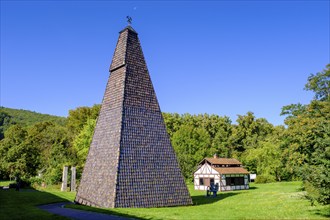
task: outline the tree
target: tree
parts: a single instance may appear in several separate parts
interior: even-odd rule
[[[86,123],[88,119],[97,119],[100,109],[101,105],[95,105],[92,107],[79,107],[74,110],[70,110],[69,113],[67,125],[68,129],[70,133],[70,138],[71,136],[72,140],[74,139],[76,135],[78,135],[83,128]]]
[[[305,111],[306,111],[306,105],[303,105],[299,103],[297,104],[293,104],[282,107],[282,110],[280,115],[282,116],[286,115],[287,116],[286,120],[292,118],[292,117],[296,117],[301,114]]]
[[[37,148],[40,155],[40,164],[38,167],[38,171],[42,171],[43,176],[43,180],[49,184],[57,183],[61,181],[62,168],[65,165],[73,164],[74,158],[73,151],[70,145],[68,136],[68,132],[66,128],[58,125],[51,122],[42,122],[34,125],[27,130],[28,134],[26,138],[26,144]]]
[[[3,109],[0,109],[0,110],[0,139],[1,141],[4,137],[4,132],[12,125],[16,123],[12,121],[12,117],[7,113],[1,110]]]
[[[210,141],[212,141],[211,146],[212,151],[211,154],[216,154],[221,157],[228,157],[228,158],[232,156],[232,152],[233,150],[231,146],[232,146],[230,142],[230,138],[232,134],[232,129],[231,120],[227,117],[219,117],[212,127],[213,132],[211,133],[215,133],[214,138]]]
[[[322,72],[316,74],[312,74],[308,79],[305,89],[313,91],[315,94],[314,99],[308,105],[302,106],[295,105],[285,106],[281,112],[288,115],[285,121],[288,127],[285,133],[284,142],[286,147],[283,152],[285,156],[284,158],[288,158],[289,165],[286,168],[287,172],[291,168],[292,175],[302,178],[304,182],[304,186],[307,192],[307,196],[311,201],[312,204],[317,201],[323,204],[330,204],[330,196],[329,186],[330,182],[329,173],[330,166],[329,162],[330,157],[329,153],[330,139],[329,141],[330,131],[330,100],[329,96],[330,86],[330,65],[327,65],[327,69]]]
[[[66,123],[66,118],[62,117],[54,116],[46,114],[42,114],[26,110],[21,110],[2,107],[0,105],[0,140],[4,138],[4,133],[11,125],[18,124],[22,126],[23,127],[31,126],[37,123],[41,122],[50,121],[56,124],[64,126]]]
[[[326,69],[321,72],[316,73],[315,75],[313,74],[312,74],[308,77],[308,81],[306,85],[305,86],[305,90],[310,90],[314,92],[315,94],[314,98],[317,100],[324,101],[330,101],[330,65],[329,63],[326,67]]]
[[[245,153],[245,161],[251,164],[255,164],[254,170],[250,168],[249,171],[252,172],[256,172],[258,176],[257,175],[257,179],[261,182],[272,182],[276,180],[281,180],[281,169],[282,165],[280,145],[272,140],[267,140],[259,143],[258,148],[248,149]]]
[[[73,146],[76,152],[77,156],[77,164],[79,167],[83,167],[87,156],[92,139],[96,123],[96,120],[94,119],[88,119],[83,129],[77,136],[74,140],[73,142]]]
[[[172,143],[176,153],[180,166],[182,172],[185,179],[190,180],[192,179],[193,173],[196,168],[197,164],[205,157],[209,154],[210,144],[210,136],[204,128],[197,128],[185,125],[181,127],[178,131],[173,134]]]
[[[167,131],[170,137],[172,137],[175,132],[179,129],[182,124],[182,117],[177,113],[172,113],[174,114],[168,113],[162,113],[164,120],[164,121],[166,125]]]
[[[2,176],[8,176],[12,177],[16,176],[20,176],[21,179],[26,180],[35,175],[36,175],[38,167],[40,163],[39,152],[37,147],[26,142],[27,135],[27,131],[19,125],[12,125],[5,133],[5,138],[0,141],[0,168]]]
[[[258,142],[266,139],[268,135],[271,135],[273,131],[273,125],[269,123],[266,119],[261,118],[257,119],[252,112],[249,112],[245,115],[238,115],[237,124],[239,125],[235,126],[234,125],[233,134],[231,137],[231,142],[234,147],[234,149],[239,155],[247,149],[253,148],[257,148]]]
[[[329,173],[330,167],[330,123],[325,124],[321,125],[319,129],[324,132],[324,136],[317,139],[317,149],[313,153],[311,157],[310,163],[304,167],[304,173],[303,177],[305,190],[307,191],[307,197],[311,202],[312,206],[315,201],[325,205],[330,203],[330,177]]]

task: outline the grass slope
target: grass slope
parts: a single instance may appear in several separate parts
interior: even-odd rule
[[[193,190],[193,185],[188,186],[194,202],[194,206],[180,207],[154,208],[131,208],[101,209],[77,205],[69,205],[67,207],[106,213],[144,219],[215,219],[329,219],[330,215],[330,206],[310,206],[310,204],[304,197],[304,192],[300,191],[301,182],[280,182],[282,183],[260,184],[251,184],[251,190],[236,191],[221,193],[215,198],[209,198],[205,197],[205,192]],[[0,190],[0,220],[13,219],[66,219],[66,218],[54,215],[41,210],[36,207],[37,205],[67,201],[73,201],[76,193],[66,192],[61,192],[56,188],[49,188],[42,191],[23,190],[19,192],[12,190]],[[9,182],[0,182],[0,185],[5,185]]]
[[[0,187],[5,186],[9,186],[9,184],[14,183],[16,182],[14,181],[7,180],[5,181],[0,181]]]
[[[31,219],[29,220],[40,219],[52,219],[56,220],[63,219],[69,219],[64,217],[55,215],[42,210],[37,207],[39,205],[52,203],[69,201],[73,201],[75,193],[67,192],[61,192],[57,189],[50,189],[46,191],[39,191],[31,189],[22,189],[18,192],[13,189],[8,190],[4,190],[0,189],[0,219],[2,220]],[[5,186],[9,184],[9,181],[0,182],[0,186]]]
[[[72,208],[76,208],[94,211],[116,214],[124,214],[143,219],[327,219],[330,215],[329,211],[330,206],[310,206],[310,204],[304,197],[304,192],[300,191],[301,182],[281,182],[283,183],[261,184],[252,184],[251,190],[236,191],[221,193],[215,198],[209,198],[205,197],[205,192],[193,190],[193,185],[188,186],[194,202],[194,206],[182,207],[154,208],[102,209],[98,209],[89,207],[74,205],[68,205]]]

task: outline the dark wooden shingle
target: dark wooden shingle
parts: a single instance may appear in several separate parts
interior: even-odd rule
[[[157,99],[149,74],[137,34],[129,25],[120,34],[110,68],[110,75],[102,103],[94,134],[75,201],[82,204],[100,207],[155,207],[170,206],[191,205],[192,201],[181,173],[177,159],[169,138]]]

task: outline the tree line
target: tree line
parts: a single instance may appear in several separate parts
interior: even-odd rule
[[[62,117],[54,116],[46,114],[42,114],[26,110],[21,110],[9,108],[1,107],[0,105],[0,139],[1,141],[4,137],[4,132],[12,125],[19,124],[23,126],[29,126],[35,124],[39,122],[49,121],[60,125],[65,125],[66,121],[66,117]]]
[[[329,175],[330,159],[330,65],[324,70],[308,77],[305,89],[314,92],[315,97],[309,104],[303,105],[298,103],[284,106],[281,114],[286,117],[284,126],[274,126],[265,119],[256,117],[252,112],[248,112],[244,115],[239,115],[235,124],[226,116],[203,114],[198,115],[170,113],[163,113],[164,119],[171,142],[176,152],[181,169],[186,181],[191,182],[197,165],[204,157],[209,157],[216,154],[222,157],[239,159],[250,172],[257,174],[257,182],[262,183],[281,181],[302,180],[308,197],[312,203],[317,202],[324,204],[330,204],[330,179]],[[69,111],[69,116],[64,120],[53,120],[40,121],[30,124],[15,123],[9,124],[8,113],[0,112],[0,127],[6,122],[6,128],[0,144],[0,178],[5,179],[19,175],[23,179],[32,182],[52,184],[60,183],[63,165],[76,165],[80,175],[84,165],[100,108],[100,104],[92,107],[80,107]],[[39,174],[43,175],[41,178],[35,177]]]

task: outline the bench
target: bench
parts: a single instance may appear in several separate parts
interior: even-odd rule
[[[219,186],[217,182],[215,185],[213,184],[212,183],[210,187],[208,187],[207,192],[207,196],[211,196],[211,193],[213,193],[213,197],[216,197],[217,195],[217,191],[219,190]]]

